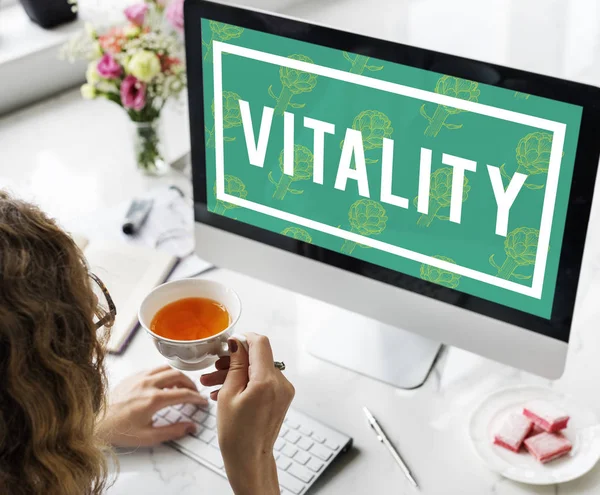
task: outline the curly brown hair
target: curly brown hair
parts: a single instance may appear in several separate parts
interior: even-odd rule
[[[104,364],[104,341],[98,338],[93,319],[99,308],[91,286],[85,259],[74,241],[37,207],[13,198],[7,193],[0,190],[0,492],[15,495],[65,495],[100,494],[106,489],[109,469],[104,447],[95,436],[97,423],[106,406],[105,393],[107,386]]]

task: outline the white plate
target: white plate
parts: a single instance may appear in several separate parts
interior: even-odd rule
[[[512,480],[533,485],[545,485],[562,483],[576,479],[591,470],[600,458],[600,425],[596,414],[589,409],[581,406],[568,397],[550,389],[534,386],[519,386],[501,390],[487,397],[477,408],[472,415],[469,426],[469,435],[476,452],[489,468]],[[525,451],[517,454],[493,444],[493,437],[506,415],[512,412],[521,412],[523,404],[533,399],[543,399],[551,402],[568,412],[571,417],[567,429],[563,432],[573,445],[573,449],[569,455],[546,464],[541,464]]]

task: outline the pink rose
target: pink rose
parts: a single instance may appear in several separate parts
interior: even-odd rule
[[[122,105],[126,108],[130,108],[137,111],[142,110],[146,103],[146,85],[138,80],[133,75],[127,75],[122,83],[120,89]]]
[[[183,33],[184,25],[184,13],[183,8],[184,0],[174,0],[169,3],[166,9],[165,15],[174,28]]]
[[[132,23],[138,26],[142,26],[144,22],[145,16],[148,10],[148,6],[144,3],[138,3],[140,4],[135,4],[128,7],[123,11],[127,19]]]
[[[97,70],[100,75],[105,78],[108,79],[116,78],[120,77],[122,73],[122,69],[118,62],[109,54],[104,54],[97,64]]]

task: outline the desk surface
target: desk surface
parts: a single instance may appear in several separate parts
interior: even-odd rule
[[[597,356],[600,340],[597,324],[599,314],[600,276],[596,241],[588,244],[577,316],[565,376],[552,383],[456,349],[446,349],[424,387],[414,391],[401,391],[314,358],[304,351],[304,344],[310,336],[311,322],[328,309],[321,303],[231,272],[219,269],[207,276],[233,286],[240,294],[245,305],[240,328],[266,333],[272,340],[276,356],[288,364],[287,374],[297,388],[295,407],[355,437],[355,448],[318,483],[313,494],[414,493],[385,449],[376,440],[364,421],[360,407],[367,403],[404,456],[422,486],[424,495],[450,495],[597,494],[600,489],[600,466],[581,479],[561,486],[531,487],[510,482],[489,471],[476,457],[465,435],[469,413],[486,394],[512,384],[543,384],[574,395],[579,401],[600,411],[600,361]],[[69,228],[81,217],[123,201],[161,183],[187,183],[182,176],[175,174],[162,179],[145,179],[135,171],[126,118],[119,109],[105,102],[83,102],[75,91],[0,120],[0,187],[8,185],[22,196],[32,198]],[[182,495],[231,493],[226,481],[166,446],[120,454],[120,477],[108,494]],[[111,383],[129,374],[163,362],[144,334],[139,331],[124,356],[109,358]],[[166,139],[174,157],[185,149],[188,138],[184,110],[169,108],[165,116],[168,126]],[[597,206],[590,221],[598,226]]]

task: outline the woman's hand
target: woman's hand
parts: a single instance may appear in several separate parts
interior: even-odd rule
[[[212,393],[211,398],[218,399],[218,426],[219,442],[228,478],[236,495],[275,495],[280,493],[275,462],[273,455],[273,448],[285,416],[295,393],[292,385],[279,370],[274,367],[273,355],[269,341],[266,337],[248,333],[247,338],[249,349],[248,354],[242,345],[232,338],[229,342],[231,357],[220,359],[217,363],[217,371],[201,377],[201,383],[206,386],[223,385],[221,389]]]
[[[106,415],[98,424],[98,434],[105,441],[116,447],[134,447],[149,446],[176,439],[184,436],[196,430],[194,424],[189,422],[181,422],[166,426],[154,427],[152,423],[152,417],[158,410],[171,405],[186,403],[201,405],[205,405],[207,401],[199,394],[195,385],[188,377],[166,365],[150,371],[146,371],[130,377],[119,384],[111,393],[111,398]]]

